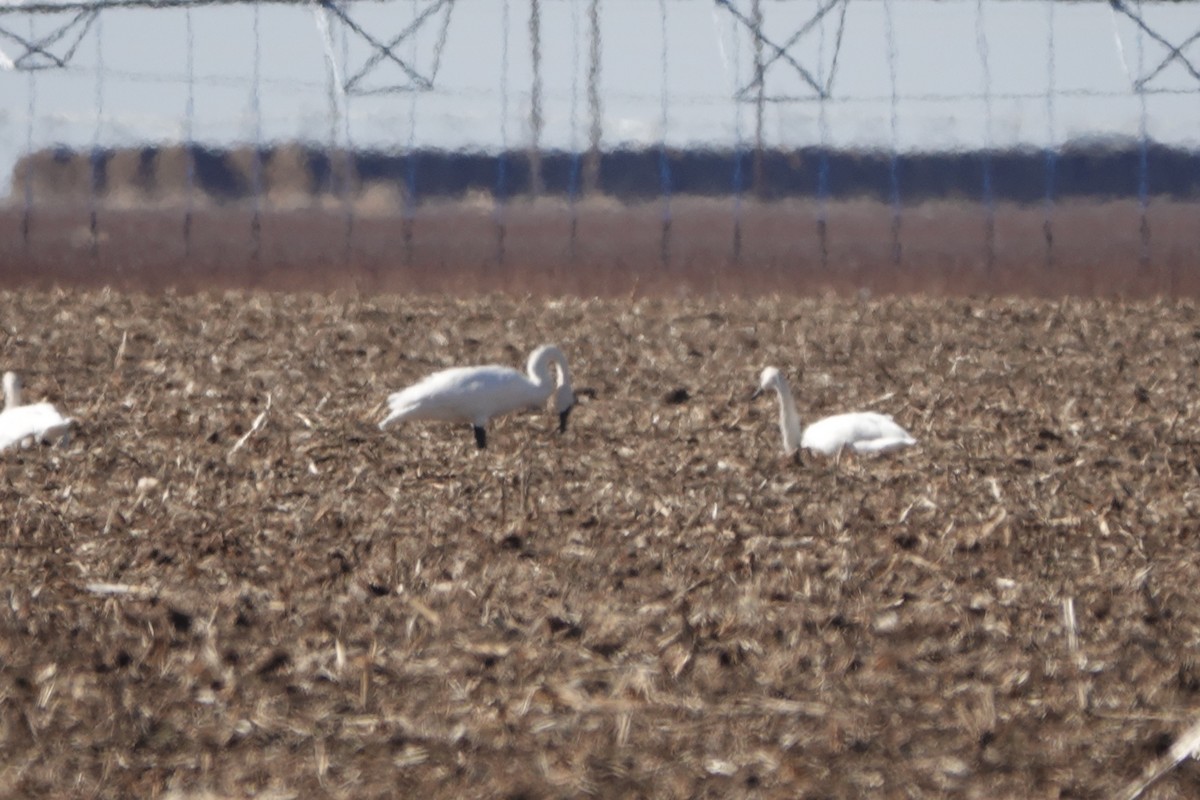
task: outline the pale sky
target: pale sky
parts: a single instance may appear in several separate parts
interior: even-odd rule
[[[28,150],[56,144],[109,147],[194,140],[210,146],[295,140],[397,150],[411,146],[495,150],[529,144],[532,73],[529,0],[458,0],[433,14],[396,50],[428,75],[444,28],[446,37],[432,91],[334,97],[328,92],[330,53],[342,78],[355,74],[370,54],[362,40],[335,20],[326,37],[312,6],[272,4],[102,11],[80,40],[67,69],[0,69],[0,191],[6,190],[13,162]],[[1054,145],[1084,137],[1148,137],[1193,148],[1200,137],[1200,81],[1176,58],[1138,94],[1133,81],[1152,72],[1170,52],[1104,1],[1068,3],[1022,0],[848,0],[830,100],[818,102],[797,71],[780,59],[766,71],[766,94],[790,98],[766,104],[764,135],[767,146],[829,145],[906,151]],[[735,89],[750,82],[753,60],[752,40],[730,9],[708,0],[601,0],[602,61],[599,81],[605,146],[704,145],[724,148],[753,139],[754,105],[734,100]],[[543,147],[565,149],[587,145],[588,0],[543,0],[541,8]],[[378,40],[391,40],[435,0],[359,1],[347,7],[353,20]],[[1127,3],[1159,34],[1178,45],[1200,30],[1200,3]],[[787,54],[820,79],[828,79],[842,4],[790,48]],[[30,15],[16,7],[0,14],[0,49],[13,61],[23,52],[12,36],[44,38],[73,14]],[[827,0],[763,0],[766,38],[784,44]],[[366,89],[406,82],[398,67],[365,75]],[[749,17],[751,0],[731,0],[728,6]],[[1200,43],[1192,43],[1182,54],[1200,64]],[[53,49],[62,54],[75,39],[68,35]],[[189,82],[189,16],[193,81]]]

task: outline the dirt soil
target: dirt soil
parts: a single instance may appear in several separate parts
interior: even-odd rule
[[[1200,424],[1197,419],[1200,314],[1194,303],[946,299],[562,300],[279,294],[159,294],[32,290],[0,294],[1,366],[23,374],[30,400],[49,399],[80,421],[67,446],[0,454],[0,796],[29,798],[458,797],[1114,798],[1162,760],[1200,712]],[[517,366],[543,341],[563,346],[583,397],[564,436],[548,411],[495,422],[487,450],[476,450],[469,428],[420,422],[378,431],[385,395],[444,365],[497,362]],[[866,408],[892,412],[921,445],[888,458],[782,460],[774,402],[748,399],[765,364],[785,370],[806,416]],[[1189,759],[1151,785],[1144,798],[1200,796],[1200,766]]]

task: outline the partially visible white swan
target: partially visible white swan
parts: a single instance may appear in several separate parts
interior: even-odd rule
[[[23,405],[19,379],[11,370],[3,375],[4,410],[0,414],[0,452],[17,444],[25,445],[34,440],[61,443],[67,439],[73,419],[62,416],[51,403],[45,402]]]
[[[486,425],[494,417],[522,409],[541,407],[553,394],[560,432],[566,431],[569,414],[576,401],[565,354],[555,345],[543,345],[530,353],[526,375],[509,367],[494,365],[450,368],[430,375],[413,385],[392,394],[388,399],[390,412],[379,425],[381,429],[395,422],[407,420],[430,420],[468,423],[473,427],[478,448],[486,448]],[[552,365],[558,371],[557,384],[551,373]]]
[[[859,453],[884,453],[916,444],[916,440],[889,415],[872,412],[850,412],[823,418],[801,430],[801,423],[792,394],[783,375],[775,367],[767,367],[761,372],[760,386],[752,396],[757,397],[772,389],[779,395],[780,409],[780,426],[785,454],[792,455],[801,447],[827,455],[835,455],[848,448]]]

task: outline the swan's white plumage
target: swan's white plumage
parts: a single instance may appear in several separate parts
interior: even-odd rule
[[[915,444],[915,439],[888,415],[872,412],[851,412],[823,418],[805,428],[801,440],[801,447],[828,455],[835,454],[846,446],[860,453],[874,452],[882,453]]]
[[[859,453],[884,453],[916,444],[916,440],[889,415],[873,412],[854,412],[839,414],[818,420],[802,430],[800,418],[787,381],[776,367],[767,367],[762,372],[758,394],[772,389],[778,394],[780,402],[780,425],[784,452],[790,455],[800,448],[808,449],[827,455],[834,455],[846,448]]]
[[[21,401],[21,392],[19,380],[14,372],[6,372],[3,377],[4,409],[0,414],[0,451],[35,440],[39,441],[60,442],[67,437],[74,419],[63,417],[51,403],[43,402],[24,405]]]
[[[388,397],[389,413],[380,423],[380,428],[404,420],[426,420],[469,423],[476,429],[477,444],[484,448],[486,427],[491,418],[520,410],[541,407],[553,395],[555,399],[555,409],[560,417],[560,430],[565,429],[567,416],[575,401],[570,374],[565,356],[557,346],[543,344],[530,355],[525,374],[507,366],[495,365],[450,368],[430,375],[413,385],[392,394]],[[557,383],[552,373],[552,366],[558,370]]]

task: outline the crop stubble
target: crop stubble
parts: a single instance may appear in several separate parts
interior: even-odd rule
[[[3,366],[23,373],[31,398],[49,397],[82,421],[69,447],[5,453],[0,498],[0,795],[29,797],[464,796],[1059,797],[1109,797],[1166,751],[1200,706],[1196,383],[1200,321],[1193,304],[901,299],[557,301],[244,294],[185,296],[33,291],[1,294]],[[487,451],[476,452],[469,429],[415,423],[384,433],[375,428],[385,394],[442,365],[493,362],[517,365],[542,341],[564,346],[580,386],[593,388],[560,438],[549,413],[496,422]],[[896,458],[793,464],[779,458],[775,404],[747,399],[765,364],[788,373],[805,416],[867,407],[893,412],[922,442]],[[1148,790],[1148,798],[1194,796],[1200,768],[1187,762]]]

